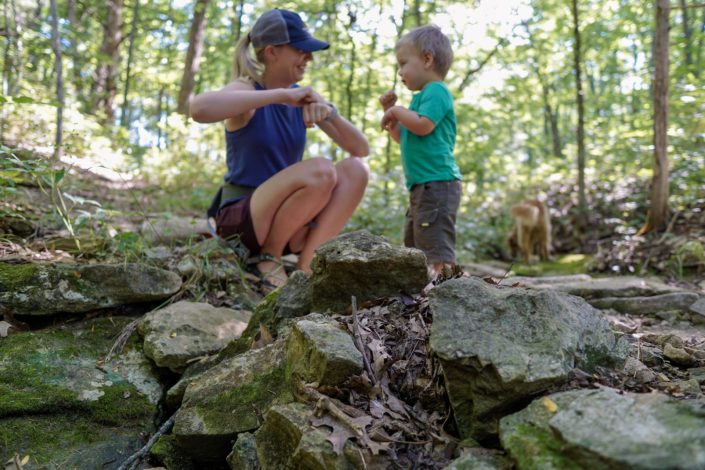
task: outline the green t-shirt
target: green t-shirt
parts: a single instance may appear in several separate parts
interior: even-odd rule
[[[410,132],[402,125],[400,139],[402,162],[408,190],[416,184],[421,184],[432,181],[440,181],[456,179],[462,179],[460,172],[454,157],[454,149],[456,137],[456,121],[452,96],[446,85],[441,80],[427,83],[420,92],[413,96],[409,109],[431,120],[435,125],[434,131],[424,136],[420,136]]]

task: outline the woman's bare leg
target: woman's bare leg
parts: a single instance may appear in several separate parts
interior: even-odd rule
[[[369,172],[363,160],[358,157],[350,157],[338,163],[335,167],[337,175],[337,183],[326,205],[316,217],[316,225],[310,229],[303,245],[299,258],[298,268],[306,272],[310,272],[310,265],[315,249],[339,233],[352,215],[364,195],[368,180]]]
[[[252,197],[250,206],[254,229],[263,252],[280,257],[289,241],[295,238],[301,238],[301,232],[306,230],[305,224],[312,220],[327,204],[337,181],[335,166],[329,161],[322,158],[314,158],[300,162],[281,171],[257,188]],[[277,268],[276,263],[266,261],[259,264],[258,268],[264,273],[272,272]],[[282,272],[275,275],[272,283],[281,284],[285,279],[285,274]]]

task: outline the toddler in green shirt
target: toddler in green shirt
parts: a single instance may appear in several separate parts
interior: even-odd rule
[[[409,90],[416,92],[408,108],[396,105],[397,97],[393,90],[379,97],[385,113],[380,124],[401,146],[402,163],[410,198],[406,218],[404,241],[406,246],[421,249],[426,255],[430,270],[437,275],[445,265],[455,266],[455,224],[461,196],[461,175],[454,156],[456,133],[456,121],[452,95],[443,81],[451,65],[453,53],[449,40],[436,25],[427,25],[416,28],[402,37],[395,46],[401,80]]]

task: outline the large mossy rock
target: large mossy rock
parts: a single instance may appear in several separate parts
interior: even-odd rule
[[[571,370],[576,367],[591,372],[596,365],[620,366],[626,358],[628,347],[627,341],[617,341],[606,319],[582,299],[556,292],[521,288],[499,288],[474,278],[461,278],[445,282],[431,291],[429,296],[433,322],[430,338],[430,347],[440,359],[454,416],[461,436],[483,440],[496,435],[498,418],[517,409],[534,395],[567,381]]]
[[[288,340],[287,359],[289,374],[307,382],[315,382],[320,385],[335,386],[342,385],[350,376],[358,374],[362,371],[363,363],[362,354],[355,346],[349,333],[339,328],[337,322],[319,314],[312,314],[295,322]]]
[[[313,312],[342,311],[351,304],[351,296],[356,296],[358,303],[383,297],[397,296],[401,292],[409,294],[418,294],[428,282],[428,278],[425,255],[419,250],[392,245],[383,238],[363,230],[344,234],[329,241],[317,249],[312,264],[312,278]]]
[[[255,433],[258,461],[263,470],[295,469],[300,470],[350,470],[367,468],[362,459],[360,449],[351,441],[346,442],[340,455],[335,453],[332,445],[327,439],[327,432],[308,424],[314,412],[309,406],[299,403],[292,403],[281,406],[273,406],[268,412],[262,427]],[[379,466],[371,468],[384,468]]]
[[[226,308],[217,308],[205,303],[182,301],[148,313],[139,323],[139,331],[144,337],[144,351],[159,367],[166,367],[177,373],[181,373],[194,358],[216,353],[231,341],[240,337],[252,316],[251,312]]]
[[[177,274],[145,265],[137,264],[104,265],[50,264],[38,264],[34,263],[18,264],[0,263],[0,304],[17,314],[32,315],[48,315],[61,312],[80,313],[100,308],[113,307],[126,304],[164,300],[179,291],[182,281]]]
[[[222,462],[231,450],[237,433],[252,431],[259,427],[262,417],[272,405],[291,402],[293,398],[289,384],[286,380],[285,359],[285,340],[283,339],[262,348],[252,350],[221,362],[197,377],[187,386],[181,407],[177,413],[173,432],[180,447],[190,453],[198,460],[204,462]]]
[[[536,400],[524,410],[501,419],[500,438],[503,446],[515,461],[519,470],[533,469],[552,470],[605,468],[603,469],[705,469],[705,405],[701,402],[680,401],[658,393],[644,394],[622,393],[604,390],[579,390],[560,393]],[[547,406],[548,399],[553,405]]]
[[[16,453],[30,456],[35,468],[103,468],[105,462],[121,462],[143,445],[141,434],[152,431],[157,408],[156,401],[161,395],[159,384],[141,353],[141,345],[134,339],[127,344],[124,356],[105,364],[100,369],[95,366],[110,348],[116,336],[131,319],[122,317],[92,319],[33,332],[22,332],[0,339],[0,461],[5,462]]]

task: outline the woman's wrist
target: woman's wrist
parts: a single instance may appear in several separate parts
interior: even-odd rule
[[[332,103],[328,102],[326,104],[330,107],[331,111],[330,115],[326,118],[325,117],[324,121],[329,122],[336,118],[339,114],[337,107]]]

